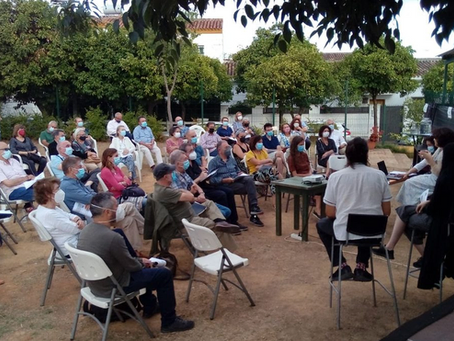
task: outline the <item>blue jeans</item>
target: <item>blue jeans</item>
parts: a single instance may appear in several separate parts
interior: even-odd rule
[[[21,187],[16,189],[9,195],[9,199],[12,200],[23,200],[27,202],[31,202],[34,200],[34,196],[33,187],[29,187],[28,189],[25,189],[25,187]]]
[[[151,313],[155,309],[156,303],[156,298],[151,292],[156,289],[161,312],[161,326],[166,327],[170,325],[175,321],[176,315],[175,309],[176,305],[175,295],[173,281],[173,277],[170,271],[166,268],[145,268],[141,270],[130,274],[130,284],[124,288],[125,292],[129,293],[146,287],[146,293],[139,297],[144,309],[144,313]]]
[[[216,203],[216,205],[226,219],[226,220],[230,217],[231,213],[231,210],[227,207]]]

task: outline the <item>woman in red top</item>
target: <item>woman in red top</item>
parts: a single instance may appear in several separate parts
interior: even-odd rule
[[[124,175],[121,169],[117,165],[122,162],[117,150],[113,148],[108,148],[103,152],[102,159],[102,168],[100,174],[101,178],[109,190],[114,196],[118,201],[121,197],[122,193],[124,189],[132,184],[132,182],[128,177]],[[146,204],[146,197],[131,197],[125,201],[130,201],[136,204],[136,208],[139,210],[143,210],[143,205]]]
[[[288,158],[288,164],[290,172],[292,176],[297,176],[301,177],[308,176],[312,174],[312,170],[308,155],[307,154],[305,148],[305,139],[300,136],[294,136],[291,143],[290,148],[290,154]]]

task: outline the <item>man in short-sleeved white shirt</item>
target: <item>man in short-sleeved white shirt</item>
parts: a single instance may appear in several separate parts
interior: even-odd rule
[[[367,166],[368,154],[367,142],[360,137],[354,139],[347,144],[346,154],[349,167],[333,173],[329,179],[325,195],[323,200],[326,205],[326,214],[328,218],[321,219],[317,224],[317,229],[320,237],[327,250],[329,257],[334,257],[333,264],[340,267],[332,276],[335,281],[338,277],[338,272],[340,268],[342,279],[353,278],[358,281],[372,281],[372,275],[366,270],[370,256],[369,247],[358,247],[358,254],[356,259],[357,265],[353,274],[344,257],[340,263],[338,257],[339,249],[335,247],[333,256],[331,252],[332,236],[337,240],[347,240],[346,226],[349,214],[390,215],[390,202],[392,198],[386,176],[380,171]],[[349,240],[364,238],[359,236],[350,235]],[[378,236],[372,236],[369,238],[378,238]]]
[[[122,125],[123,126],[124,126],[126,131],[129,132],[130,132],[130,130],[126,123],[122,120],[123,117],[121,112],[117,112],[114,117],[114,119],[110,120],[107,125],[107,134],[110,136],[116,136],[118,126]]]
[[[345,154],[345,149],[347,144],[344,138],[339,130],[335,129],[335,124],[333,120],[329,118],[326,122],[326,124],[330,127],[331,131],[330,139],[334,140],[335,143],[338,151],[338,154]]]

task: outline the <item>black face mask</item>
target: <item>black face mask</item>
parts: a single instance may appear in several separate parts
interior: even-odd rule
[[[250,127],[249,126],[249,124],[244,124],[243,126],[246,128]]]
[[[82,136],[79,138],[81,141],[85,141],[87,137],[88,136]]]
[[[118,123],[121,123],[121,120],[116,119],[117,124]]]
[[[210,128],[209,131],[210,134],[214,133],[214,128]]]
[[[240,142],[245,143],[246,139],[244,135],[243,137],[240,138]]]

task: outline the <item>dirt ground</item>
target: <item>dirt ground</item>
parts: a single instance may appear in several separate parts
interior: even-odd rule
[[[377,308],[373,307],[371,285],[367,283],[349,282],[343,284],[342,315],[342,330],[336,330],[335,308],[329,309],[329,260],[315,230],[315,219],[310,217],[309,242],[299,242],[288,237],[293,231],[293,208],[283,215],[283,236],[275,236],[275,210],[270,200],[266,201],[262,198],[259,203],[265,214],[261,217],[266,227],[258,228],[249,223],[239,208],[240,222],[251,227],[248,231],[235,238],[239,246],[238,254],[249,259],[250,265],[238,270],[255,301],[256,307],[250,307],[245,296],[233,287],[228,291],[221,291],[214,321],[209,319],[211,292],[201,283],[194,283],[190,303],[184,302],[188,281],[175,281],[178,314],[195,321],[195,328],[188,332],[173,334],[160,334],[160,319],[157,315],[146,322],[161,340],[230,340],[373,340],[378,340],[396,328],[392,299],[377,286]],[[31,223],[26,221],[27,233],[23,233],[17,224],[7,223],[7,227],[17,237],[19,244],[15,246],[18,255],[14,256],[6,246],[0,247],[0,276],[6,283],[0,287],[0,340],[64,340],[69,338],[79,287],[78,283],[66,268],[57,268],[44,307],[40,307],[39,303],[45,280],[50,245],[40,241]],[[414,318],[438,303],[438,291],[421,291],[416,288],[416,279],[410,279],[407,300],[402,299],[406,262],[410,243],[403,237],[396,250],[393,271],[402,323]],[[109,340],[144,340],[148,338],[141,327],[132,320],[124,323],[116,322],[110,326]],[[95,340],[100,338],[100,329],[90,318],[81,318],[75,340]],[[182,242],[176,240],[170,249],[177,256],[181,268],[189,271],[192,258]],[[389,285],[385,261],[375,257],[376,277]],[[151,172],[144,166],[142,188],[152,192],[154,181]],[[444,298],[453,294],[454,287],[451,281],[444,281]],[[346,254],[349,263],[354,265],[356,248],[348,248]],[[388,222],[388,234],[392,230],[394,212]],[[143,251],[147,252],[150,247],[150,241],[145,241]],[[394,185],[391,190],[395,197],[400,185]],[[214,283],[213,278],[197,274]]]

